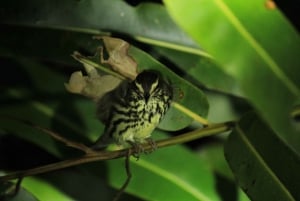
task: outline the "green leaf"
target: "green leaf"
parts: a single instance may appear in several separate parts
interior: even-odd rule
[[[132,179],[127,188],[126,191],[139,197],[146,200],[196,200],[206,201],[213,200],[220,200],[215,191],[213,173],[209,168],[206,163],[198,158],[188,150],[180,146],[171,147],[157,150],[148,155],[142,155],[139,160],[133,159],[130,161],[131,165]],[[109,169],[109,176],[111,184],[116,188],[120,188],[124,182],[126,178],[123,159],[121,160],[116,160],[108,161]]]
[[[64,63],[74,65],[79,63],[70,56],[76,50],[82,50],[89,53],[93,53],[99,45],[99,41],[91,40],[92,36],[93,35],[80,32],[52,29],[40,27],[25,26],[15,25],[2,25],[4,30],[0,32],[0,52],[3,56],[12,57],[16,57],[21,58],[26,57],[45,60],[47,61]]]
[[[167,48],[156,47],[155,49],[163,56],[165,57],[173,63],[176,64],[176,67],[179,67],[182,72],[184,78],[190,79],[191,78],[207,88],[231,94],[238,96],[242,96],[243,95],[238,86],[236,81],[230,76],[223,71],[218,65],[214,59],[204,56],[200,56],[198,55]]]
[[[33,194],[39,200],[46,201],[59,200],[63,201],[64,200],[72,200],[72,198],[66,194],[62,192],[57,188],[46,181],[33,177],[26,177],[22,182],[22,186],[27,190]]]
[[[198,49],[193,41],[181,30],[174,23],[169,16],[164,7],[158,4],[143,3],[136,7],[132,7],[125,2],[120,0],[111,1],[109,0],[102,0],[68,1],[70,2],[60,1],[53,1],[49,0],[41,2],[37,0],[21,1],[6,1],[2,7],[6,8],[1,12],[0,17],[2,22],[13,24],[20,24],[34,26],[58,28],[90,33],[95,34],[100,34],[99,30],[106,30],[120,33],[124,33],[143,40],[148,39],[156,41],[163,41],[163,43],[172,45],[176,44],[190,47]]]
[[[216,173],[224,177],[229,180],[233,180],[233,175],[226,161],[223,152],[224,154],[223,148],[224,150],[224,145],[220,143],[216,143],[212,144],[209,144],[203,147],[203,149],[199,154],[200,159],[204,160],[207,164],[209,164],[212,170]]]
[[[300,183],[300,174],[297,174],[300,168],[300,157],[281,141],[275,134],[258,116],[253,113],[251,113],[244,116],[238,124],[235,130],[229,137],[225,147],[225,156],[236,177],[239,184],[252,200],[300,200],[300,195],[299,191]]]
[[[16,184],[12,182],[7,182],[9,183],[0,183],[0,196],[1,200],[10,201],[38,201],[38,199],[32,194],[27,191],[22,187],[19,189],[17,194],[14,194],[15,189],[16,185]]]
[[[224,150],[224,141],[222,140],[223,141],[219,141],[212,143],[204,144],[199,152],[199,156],[201,161],[203,161],[210,166],[215,175],[217,186],[219,196],[224,200],[249,201],[250,199],[245,194],[242,190],[242,189],[235,185],[234,186],[235,183],[234,176],[226,160],[225,161]],[[232,197],[227,197],[230,196]]]
[[[242,4],[238,1],[227,0],[201,1],[194,0],[186,1],[175,1],[165,0],[166,7],[174,20],[219,62],[224,71],[233,77],[238,83],[242,91],[252,104],[275,130],[277,134],[300,154],[300,135],[297,133],[290,120],[290,114],[294,105],[300,100],[300,85],[299,72],[300,60],[298,54],[300,51],[300,40],[299,35],[282,14],[276,9],[270,9],[265,6],[265,1],[258,0],[248,1]]]

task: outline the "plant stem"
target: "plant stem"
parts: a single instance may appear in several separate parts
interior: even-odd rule
[[[134,148],[125,149],[113,151],[108,151],[90,152],[81,157],[76,158],[62,161],[22,171],[14,172],[0,177],[0,182],[1,182],[13,179],[22,178],[27,176],[31,176],[56,170],[91,162],[98,161],[114,159],[123,157],[129,154],[131,155],[134,154]],[[234,122],[227,122],[223,123],[217,124],[212,124],[207,127],[189,132],[173,137],[157,141],[157,148],[160,148],[187,142],[204,137],[209,136],[228,131],[232,130],[234,126]],[[143,144],[144,150],[146,151],[154,149],[150,144]]]

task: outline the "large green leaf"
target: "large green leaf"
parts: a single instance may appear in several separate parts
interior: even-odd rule
[[[144,200],[199,200],[203,201],[214,200],[219,200],[214,187],[215,185],[212,171],[210,170],[208,165],[203,161],[186,149],[179,146],[170,147],[158,150],[148,155],[142,156],[138,161],[135,159],[131,160],[131,169],[133,177],[126,191],[140,197]],[[120,188],[126,179],[123,160],[115,160],[108,163],[110,168],[109,175],[112,185]]]
[[[291,123],[290,114],[296,103],[299,103],[300,95],[299,85],[300,87],[299,71],[300,61],[298,54],[300,51],[300,40],[298,34],[283,16],[278,9],[269,9],[263,0],[255,0],[242,3],[236,0],[207,0],[199,1],[195,0],[185,1],[164,0],[166,6],[173,19],[219,62],[221,67],[230,75],[237,80],[241,89],[249,100],[260,113],[273,127],[278,135],[284,139],[295,150],[300,154],[300,136]]]
[[[93,35],[80,32],[58,30],[56,29],[43,28],[37,27],[15,25],[17,26],[9,25],[2,25],[3,29],[0,33],[0,39],[1,43],[0,48],[0,53],[2,56],[23,58],[23,57],[46,60],[47,61],[65,63],[69,65],[75,65],[79,63],[70,56],[75,50],[81,50],[87,52],[91,54],[94,53],[99,45],[95,40],[91,40],[92,36]]]
[[[45,200],[43,201],[50,200],[59,200],[63,201],[63,200],[67,201],[68,200],[72,200],[72,198],[66,194],[62,192],[54,186],[50,184],[45,181],[32,177],[31,177],[24,179],[24,181],[22,182],[22,186],[30,192],[35,195],[35,197],[39,200]],[[20,200],[25,199],[23,196]]]
[[[179,67],[182,72],[183,76],[189,79],[191,78],[199,83],[205,87],[209,89],[215,90],[238,96],[243,96],[243,95],[236,81],[219,67],[214,59],[206,56],[201,56],[194,54],[187,53],[182,51],[168,48],[156,47],[157,52],[161,55],[165,57],[170,61],[176,65],[176,67]]]
[[[144,3],[136,7],[130,6],[126,2],[119,0],[112,1],[108,0],[100,0],[70,1],[48,0],[43,2],[36,0],[24,1],[17,0],[13,1],[1,2],[2,11],[0,15],[1,22],[8,23],[24,24],[34,26],[59,28],[64,29],[71,29],[83,32],[87,32],[95,34],[99,33],[99,30],[104,31],[110,31],[127,34],[131,36],[149,40],[160,41],[174,45],[181,45],[194,48],[196,47],[195,43],[181,30],[176,26],[167,13],[164,7],[158,4]]]
[[[204,160],[205,160],[207,164],[209,164],[214,171],[216,173],[228,179],[229,180],[233,180],[233,176],[232,172],[229,167],[227,162],[226,161],[223,153],[224,147],[224,142],[220,143],[209,144],[203,147],[205,149],[199,153],[199,157]]]
[[[225,156],[236,177],[239,184],[252,200],[300,200],[300,195],[299,191],[300,185],[300,174],[298,174],[300,167],[300,160],[299,156],[283,143],[267,125],[254,113],[251,113],[244,116],[230,136],[225,146]]]

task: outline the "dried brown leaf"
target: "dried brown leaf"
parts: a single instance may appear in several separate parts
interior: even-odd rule
[[[100,55],[101,63],[106,63],[110,65],[113,70],[119,73],[125,77],[131,79],[129,80],[134,80],[137,75],[137,64],[135,60],[128,54],[128,50],[130,46],[130,44],[123,40],[118,38],[104,36],[102,37],[94,37],[97,39],[102,39],[106,50],[108,54],[108,59],[104,59],[103,56],[103,48],[100,48]]]
[[[65,87],[69,92],[83,95],[93,99],[93,100],[97,100],[101,98],[103,95],[117,87],[120,83],[121,79],[111,75],[100,75],[100,74],[93,66],[88,64],[83,61],[80,62],[83,63],[86,73],[87,71],[87,76],[83,76],[81,71],[73,72],[68,83],[65,83]]]

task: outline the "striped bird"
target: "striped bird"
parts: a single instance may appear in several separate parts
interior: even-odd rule
[[[117,144],[125,146],[130,145],[137,147],[146,141],[150,143],[152,142],[151,138],[151,134],[158,125],[169,108],[173,97],[173,92],[171,87],[161,76],[157,71],[146,70],[137,75],[135,80],[131,82],[125,81],[122,83],[115,89],[107,94],[99,100],[97,112],[99,118],[106,126],[104,132],[94,144],[92,148],[100,149],[106,146],[113,141]]]

